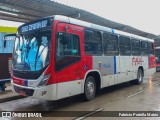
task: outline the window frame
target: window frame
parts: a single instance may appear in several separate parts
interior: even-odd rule
[[[84,31],[84,51],[85,55],[90,56],[102,56],[103,54],[103,36],[101,31],[99,30],[87,28],[85,28]],[[100,46],[101,50],[97,52],[101,52],[97,54],[95,54],[92,50],[92,53],[87,53],[85,46],[86,44],[86,31],[92,31],[93,33],[93,37],[92,35],[93,39],[93,40],[91,41],[95,41],[94,37],[95,39],[94,32],[100,33],[100,41],[101,45],[100,43],[101,47]],[[98,41],[97,43],[99,43]],[[88,42],[88,41],[87,40],[87,42]],[[95,42],[93,42],[93,43],[94,43]]]
[[[155,55],[154,48],[154,42],[152,42],[148,41],[148,51],[149,49],[148,54]],[[151,46],[150,47],[150,45],[151,45]]]
[[[119,45],[118,34],[115,34],[108,32],[103,32],[103,54],[106,56],[117,56],[118,55],[119,56],[119,46],[118,43]],[[117,51],[118,53],[109,53],[105,52],[106,47],[105,46],[107,45],[108,48],[108,45],[114,45],[114,48],[118,48],[117,49]],[[113,36],[117,38],[113,40],[117,41],[116,42],[116,45],[115,42],[110,42],[112,43],[109,42],[110,40],[108,42],[110,44],[106,44],[107,40],[106,42],[104,36],[106,34],[107,34],[111,37],[108,39],[111,39]],[[116,49],[114,49],[114,50],[115,50]]]
[[[132,56],[141,56],[141,40],[140,39],[132,38],[131,39],[131,44]],[[134,45],[136,46],[133,46],[133,42],[135,41],[139,41],[139,46],[137,47],[135,42]],[[139,53],[137,54],[132,54],[134,53],[133,50],[134,49],[140,49],[135,51],[140,51],[136,53]]]
[[[119,44],[119,52],[120,56],[131,56],[132,54],[132,41],[130,37],[122,35],[119,35],[118,39],[119,43],[118,46]],[[121,42],[120,38],[124,38],[122,39],[125,40],[125,42],[122,44],[120,44],[120,40]],[[125,52],[122,54],[121,50],[121,46],[123,48],[125,48]],[[130,54],[128,53],[127,55],[127,49],[130,48]],[[129,41],[127,42],[126,43],[126,40]],[[129,45],[127,44],[128,43],[129,43]]]
[[[55,72],[58,72],[66,68],[67,67],[72,65],[80,61],[81,61],[82,57],[81,56],[81,44],[79,35],[72,33],[65,32],[61,31],[57,31],[56,34],[56,35],[55,39],[56,37],[55,42],[55,49],[54,47],[55,52],[53,53],[55,53],[54,58]],[[57,69],[57,65],[56,56],[57,52],[56,54],[57,50],[56,51],[57,47],[57,34],[59,33],[63,33],[77,36],[78,37],[79,47],[79,56],[77,56],[77,59],[79,57],[79,59],[74,61],[70,61],[70,63],[66,65],[65,65],[59,69]]]
[[[148,45],[148,41],[141,40],[141,55],[144,56],[148,56],[149,52]],[[147,46],[146,47],[146,45],[147,45]]]

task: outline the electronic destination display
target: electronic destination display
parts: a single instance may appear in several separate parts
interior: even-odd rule
[[[35,30],[42,29],[40,28],[45,28],[52,25],[51,24],[49,17],[48,19],[39,20],[34,22],[22,25],[19,29],[19,33],[23,33],[28,32]]]

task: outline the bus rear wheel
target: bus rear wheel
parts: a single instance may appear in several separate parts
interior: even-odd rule
[[[143,73],[141,69],[138,69],[137,77],[136,82],[136,84],[141,84],[143,81]]]
[[[96,83],[94,77],[90,76],[88,77],[87,78],[85,82],[84,89],[84,94],[85,100],[89,101],[90,100],[94,99],[94,98],[96,94]]]
[[[138,69],[137,75],[137,79],[129,82],[132,84],[141,84],[143,81],[143,73],[141,69]]]

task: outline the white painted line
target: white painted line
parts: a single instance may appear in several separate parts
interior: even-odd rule
[[[103,108],[99,108],[86,114],[80,117],[73,119],[76,120],[82,120],[92,115],[104,110]]]
[[[160,82],[158,82],[153,84],[152,85],[152,86],[157,85],[159,85],[160,83]]]
[[[140,90],[142,91],[139,91],[131,95],[127,96],[127,98],[130,98],[143,92],[144,92],[144,90]]]

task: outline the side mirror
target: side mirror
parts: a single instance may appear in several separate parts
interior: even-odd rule
[[[11,40],[15,40],[16,36],[16,34],[8,34],[4,36],[4,48],[6,48],[6,41]]]

